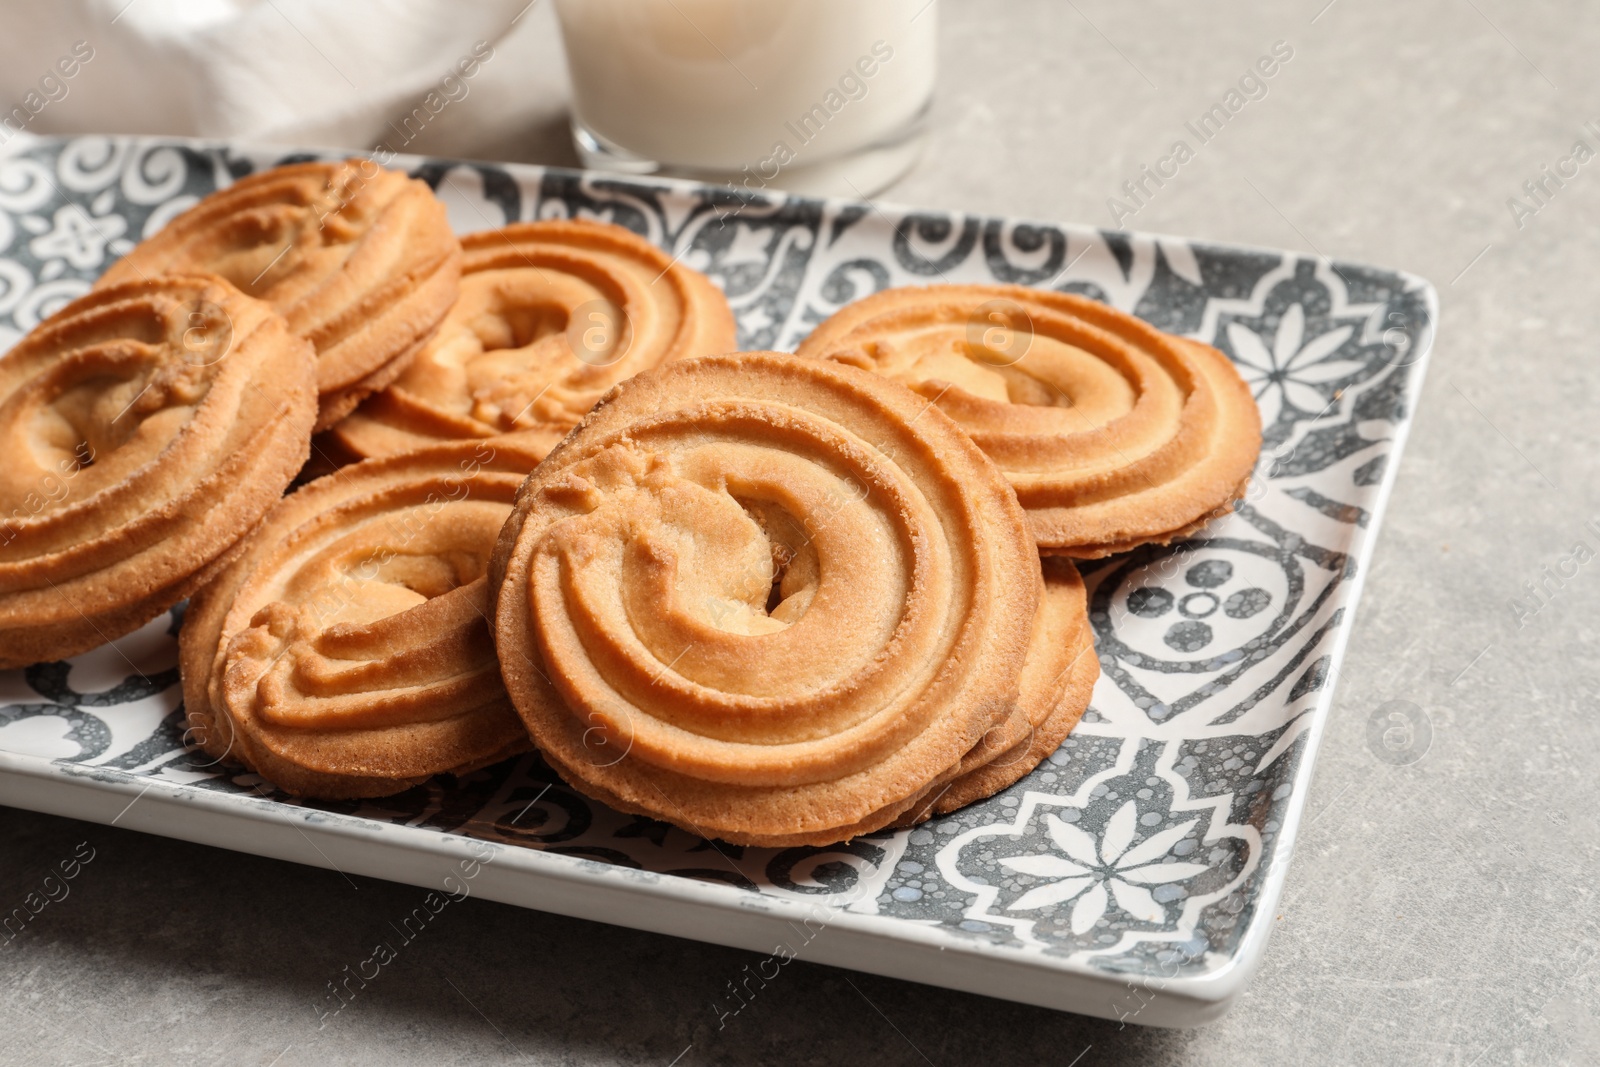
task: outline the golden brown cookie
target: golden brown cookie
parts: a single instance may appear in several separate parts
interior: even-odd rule
[[[343,451],[362,457],[392,454],[441,441],[526,431],[551,448],[616,383],[668,360],[730,351],[736,347],[736,325],[725,297],[709,280],[621,226],[586,220],[520,223],[464,237],[461,293],[437,334],[393,385],[371,398],[332,431]]]
[[[305,485],[275,507],[232,562],[190,602],[180,638],[180,664],[191,737],[214,757],[242,763],[290,794],[324,798],[374,797],[398,793],[440,772],[464,773],[528,748],[528,737],[505,695],[489,633],[486,570],[491,550],[518,488],[539,456],[504,442],[469,442],[357,464]]]
[[[95,290],[58,311],[0,358],[0,665],[10,667],[74,655],[129,633],[184,598],[274,504],[306,458],[316,407],[314,352],[269,305],[245,296],[220,278],[173,276]]]
[[[317,348],[318,430],[342,419],[366,395],[389,384],[438,327],[456,296],[461,254],[445,209],[425,183],[359,158],[340,163],[308,162],[275,168],[248,176],[204,198],[112,265],[98,284],[109,285],[171,273],[203,272],[221,275],[246,293],[272,303]]]
[[[618,808],[670,821],[692,832],[747,844],[830,843],[889,825],[935,784],[956,776],[965,754],[1014,710],[1041,594],[1040,565],[1021,510],[1004,478],[952,421],[900,385],[851,367],[774,353],[742,353],[670,363],[618,385],[530,477],[497,544],[491,575],[495,634],[508,691],[543,756],[577,788]]]
[[[1226,356],[1208,346],[1163,333],[1135,318],[1085,297],[1013,286],[929,286],[886,290],[846,306],[816,328],[797,352],[866,368],[906,384],[950,415],[1005,472],[1025,509],[1041,552],[1091,559],[1150,543],[1167,543],[1225,512],[1241,497],[1260,450],[1260,416],[1249,390]]]

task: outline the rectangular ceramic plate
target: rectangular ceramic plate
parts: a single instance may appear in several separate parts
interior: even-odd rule
[[[1302,811],[1337,669],[1432,339],[1437,296],[1424,280],[1395,271],[1170,238],[781,195],[738,198],[724,188],[530,167],[405,158],[396,162],[435,186],[460,232],[525,220],[586,216],[626,225],[712,277],[734,305],[744,349],[789,348],[842,304],[887,286],[945,281],[1018,283],[1085,293],[1227,352],[1253,387],[1267,432],[1263,459],[1238,512],[1173,547],[1150,549],[1084,567],[1103,672],[1085,719],[1058,752],[1006,792],[909,832],[883,832],[830,848],[753,849],[703,841],[670,826],[616,813],[568,789],[532,756],[372,803],[299,803],[185,745],[175,659],[179,609],[121,641],[74,659],[0,674],[0,802],[325,867],[488,897],[514,904],[1144,1024],[1189,1025],[1221,1015],[1261,959]],[[257,168],[317,155],[175,140],[84,138],[36,141],[0,160],[0,350],[90,285],[108,263],[209,191]],[[1002,859],[1046,856],[1023,875]]]

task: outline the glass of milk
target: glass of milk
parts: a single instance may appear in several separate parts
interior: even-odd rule
[[[913,164],[921,148],[935,81],[937,0],[556,0],[573,86],[573,138],[585,165],[596,169],[689,176],[753,191],[768,188],[823,195],[867,197],[895,181]]]

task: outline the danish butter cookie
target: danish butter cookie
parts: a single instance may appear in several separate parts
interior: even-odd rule
[[[829,843],[889,825],[920,800],[930,785],[956,777],[967,753],[1015,710],[1043,586],[1024,515],[1000,472],[945,415],[892,381],[841,364],[774,353],[741,353],[674,362],[618,385],[530,477],[497,544],[491,574],[495,636],[508,691],[543,756],[577,788],[618,808],[669,821],[699,835],[758,845]]]
[[[308,162],[274,168],[248,176],[204,198],[112,265],[99,284],[108,285],[170,273],[201,272],[220,274],[246,293],[272,303],[285,315],[291,328],[316,345],[319,400],[318,430],[332,426],[364,397],[392,381],[437,328],[456,297],[461,255],[445,209],[425,183],[360,158],[338,163]]]
[[[724,352],[737,347],[734,317],[721,291],[707,279],[621,226],[584,219],[523,223],[463,237],[462,291],[439,331],[393,385],[368,400],[333,430],[341,451],[361,457],[391,454],[443,440],[522,432],[553,447],[613,385],[641,371],[673,359]]]
[[[246,296],[218,277],[169,277],[96,289],[52,315],[0,359],[0,575],[0,667],[71,656],[129,633],[185,597],[278,500],[307,455],[316,408],[315,352],[270,305]]]
[[[192,599],[180,637],[181,670],[190,734],[210,755],[247,766],[289,793],[322,798],[375,797],[400,792],[441,772],[463,773],[526,749],[528,738],[504,691],[489,631],[486,567],[499,530],[536,455],[507,442],[470,442],[361,463],[307,484],[283,500],[248,540],[241,553]]]
[[[1242,495],[1261,448],[1260,417],[1250,391],[1227,358],[1211,347],[1164,333],[1127,314],[1082,296],[1015,286],[934,286],[889,289],[846,306],[817,327],[797,351],[875,371],[908,385],[947,412],[1001,468],[1016,490],[1042,553],[1096,558],[1148,543],[1167,543],[1225,512]]]

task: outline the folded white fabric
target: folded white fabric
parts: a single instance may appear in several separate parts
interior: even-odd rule
[[[458,100],[471,91],[471,80],[493,57],[494,46],[532,5],[526,0],[338,0],[57,0],[28,6],[26,19],[14,13],[0,37],[0,143],[19,133],[126,132],[222,137],[268,142],[368,147],[386,139],[398,149],[406,137],[400,123],[432,93],[440,100]]]

